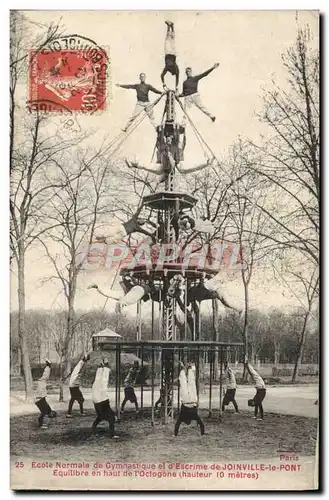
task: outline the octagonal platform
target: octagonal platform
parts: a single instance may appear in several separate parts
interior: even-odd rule
[[[155,280],[158,279],[162,279],[166,275],[170,280],[175,274],[180,274],[190,280],[199,279],[203,277],[203,276],[208,279],[212,277],[218,273],[218,269],[215,270],[209,267],[205,267],[201,269],[196,266],[187,265],[183,263],[165,263],[160,266],[156,264],[150,266],[142,265],[138,265],[132,268],[128,267],[121,269],[120,274],[121,275],[128,273],[135,278],[147,281],[151,279]]]
[[[143,205],[144,205],[156,210],[164,210],[170,208],[177,208],[180,210],[189,208],[189,209],[193,208],[196,204],[198,200],[194,197],[186,193],[175,192],[171,191],[164,191],[162,192],[157,192],[143,197]]]

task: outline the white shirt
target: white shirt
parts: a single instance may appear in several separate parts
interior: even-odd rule
[[[252,377],[253,381],[255,385],[256,389],[265,389],[265,384],[262,378],[251,365],[248,364],[249,372]]]
[[[35,396],[36,399],[41,399],[47,396],[47,382],[49,378],[50,374],[50,367],[47,365],[44,369],[43,373],[41,377],[38,381],[37,384],[37,388]]]
[[[72,373],[70,378],[69,385],[70,388],[75,387],[79,387],[80,385],[80,378],[79,376],[82,368],[84,364],[84,361],[82,360],[78,362],[78,363],[75,367]]]
[[[92,399],[94,403],[100,403],[109,399],[108,388],[108,382],[110,373],[110,369],[107,367],[99,367],[96,372],[95,379],[92,388]]]
[[[227,379],[226,384],[226,389],[236,389],[236,379],[234,374],[231,368],[229,367],[228,366],[226,375]]]

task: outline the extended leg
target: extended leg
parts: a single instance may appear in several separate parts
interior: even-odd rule
[[[98,414],[92,425],[92,431],[95,432],[97,428],[97,425],[102,421],[100,417],[99,418]]]
[[[181,414],[179,414],[179,416],[175,424],[174,433],[175,436],[179,435],[178,434],[179,428],[182,421],[181,418]]]
[[[203,104],[199,95],[198,94],[194,94],[193,97],[193,102],[197,108],[198,108],[206,115],[212,119],[214,118],[214,117]]]
[[[262,420],[263,418],[263,408],[262,403],[259,403],[260,417]]]
[[[126,294],[125,294],[123,298],[119,300],[119,303],[121,307],[130,305],[137,304],[138,301],[142,299],[145,294],[145,292],[144,288],[138,285],[136,285]]]
[[[167,30],[165,42],[165,55],[176,55],[175,36],[174,26],[173,23],[167,22]]]
[[[187,379],[184,369],[182,369],[179,376],[180,392],[181,398],[183,402],[189,402],[189,395]]]
[[[109,429],[110,437],[112,438],[115,434],[114,420],[111,418],[110,417],[108,421],[109,423]]]
[[[199,415],[197,415],[196,420],[197,418],[197,423],[200,427],[201,435],[204,435],[205,431],[205,427],[203,422]]]
[[[235,399],[235,397],[232,401],[234,407],[236,412],[239,412],[237,403]]]
[[[79,402],[80,412],[82,416],[84,413],[83,404],[83,400],[80,400]]]
[[[192,368],[188,368],[187,379],[187,383],[189,396],[190,402],[196,403],[198,398],[197,395],[195,372]]]
[[[129,120],[128,120],[127,124],[123,130],[123,131],[127,131],[128,127],[130,126],[135,119],[141,112],[144,108],[144,107],[137,103],[135,106],[133,113]]]
[[[124,399],[122,402],[121,408],[121,412],[125,411],[124,410],[124,408],[128,400],[129,399],[125,398]]]
[[[40,413],[39,417],[38,418],[38,422],[40,428],[43,424],[45,415],[44,413]]]
[[[188,96],[184,98],[184,112],[185,112],[187,112],[192,106],[192,100],[191,96]],[[182,125],[183,126],[185,127],[186,125],[187,118],[185,113],[183,114]]]
[[[257,417],[258,411],[258,404],[255,405],[254,416]]]
[[[69,402],[68,411],[68,415],[71,415],[74,402],[75,402],[75,398],[73,397],[72,396]]]
[[[225,396],[224,396],[222,404],[222,412],[226,411],[225,410],[225,405],[226,407],[225,402]]]
[[[154,109],[153,106],[147,106],[145,109],[146,112],[148,116],[151,123],[154,127],[156,130],[157,125],[155,119],[154,113]]]

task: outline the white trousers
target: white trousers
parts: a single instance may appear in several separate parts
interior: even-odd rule
[[[155,120],[154,111],[153,107],[150,107],[150,102],[145,102],[137,101],[133,113],[128,122],[126,126],[127,129],[135,119],[142,111],[144,108],[152,124],[156,129],[156,124]]]
[[[176,55],[175,37],[174,33],[167,33],[165,41],[165,55]]]
[[[139,285],[136,285],[122,298],[119,301],[120,306],[128,306],[133,304],[137,304],[138,301],[142,299],[142,298],[145,294],[145,292],[144,288]]]
[[[183,404],[188,403],[193,403],[197,404],[197,393],[196,388],[195,373],[193,369],[188,369],[187,377],[184,369],[181,369],[179,377],[180,389],[180,393],[181,399]]]
[[[203,104],[200,97],[199,93],[194,93],[194,94],[186,96],[184,99],[184,110],[187,111],[194,105],[198,108],[206,115],[211,118],[213,116],[209,111]],[[186,115],[184,114],[182,122],[183,126],[185,125],[186,121]]]

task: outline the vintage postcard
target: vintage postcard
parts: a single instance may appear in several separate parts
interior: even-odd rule
[[[74,11],[12,10],[10,17],[10,245],[11,256],[10,397],[11,489],[16,490],[265,490],[317,490],[319,486],[319,312],[319,11]]]

